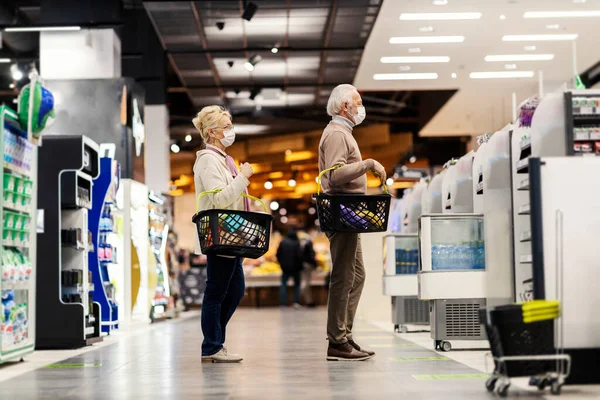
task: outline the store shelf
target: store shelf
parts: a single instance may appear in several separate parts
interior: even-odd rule
[[[3,282],[1,285],[2,290],[29,290],[30,288],[30,281],[25,281],[23,282],[11,283],[7,283]]]
[[[31,215],[31,206],[29,205],[25,206],[12,203],[8,203],[4,202],[2,206],[5,209],[10,211],[17,212],[22,214]]]
[[[531,231],[524,231],[520,236],[520,241],[521,243],[530,242],[531,240]]]
[[[403,274],[401,275],[384,275],[382,279],[383,287],[383,295],[388,296],[418,296],[418,279],[416,274]]]
[[[526,254],[520,256],[519,261],[522,264],[531,264],[532,262],[532,255],[528,254]]]
[[[531,138],[529,137],[524,139],[520,142],[520,147],[521,151],[527,150],[531,148]]]
[[[29,243],[20,243],[16,244],[11,240],[3,240],[2,243],[3,246],[8,247],[14,247],[23,249],[27,249],[31,246],[30,245]]]
[[[523,204],[519,209],[518,214],[521,215],[530,215],[530,204]]]
[[[529,159],[529,157],[527,157],[517,162],[516,167],[517,173],[521,174],[528,173]]]
[[[529,179],[528,177],[520,181],[517,187],[517,190],[522,191],[526,191],[530,189]]]
[[[476,194],[479,195],[483,194],[484,190],[483,192],[483,182],[479,182],[476,187]]]
[[[30,177],[32,172],[26,169],[7,162],[5,160],[4,164],[4,168],[9,171],[26,177]]]

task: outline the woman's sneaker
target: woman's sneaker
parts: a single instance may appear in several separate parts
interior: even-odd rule
[[[243,359],[242,357],[236,354],[229,354],[225,348],[223,348],[218,352],[209,356],[202,356],[202,362],[211,363],[240,363]]]

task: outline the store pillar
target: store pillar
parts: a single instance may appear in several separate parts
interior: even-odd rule
[[[146,105],[145,109],[146,137],[145,163],[146,165],[146,183],[151,191],[159,193],[165,193],[169,191],[170,173],[170,165],[169,144],[170,140],[169,129],[169,111],[165,105]]]

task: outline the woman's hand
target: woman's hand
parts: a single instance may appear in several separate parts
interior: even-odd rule
[[[240,173],[246,177],[248,180],[254,173],[254,171],[252,167],[249,163],[243,163],[240,167]]]

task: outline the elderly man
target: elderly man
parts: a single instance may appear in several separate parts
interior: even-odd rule
[[[322,134],[319,149],[319,167],[321,171],[340,163],[345,165],[337,170],[324,174],[322,181],[323,191],[328,194],[337,193],[365,194],[367,186],[366,173],[371,169],[379,174],[383,183],[386,178],[385,170],[379,162],[371,159],[363,160],[357,143],[352,134],[353,128],[365,119],[366,114],[361,97],[356,88],[348,84],[342,84],[333,89],[327,104],[327,112],[333,118]],[[327,355],[327,360],[345,360],[360,361],[374,356],[374,352],[362,348],[353,340],[352,333],[353,323],[365,280],[365,275],[360,238],[356,233],[331,232],[327,233],[329,239],[333,266],[330,281],[327,328],[329,344]]]

